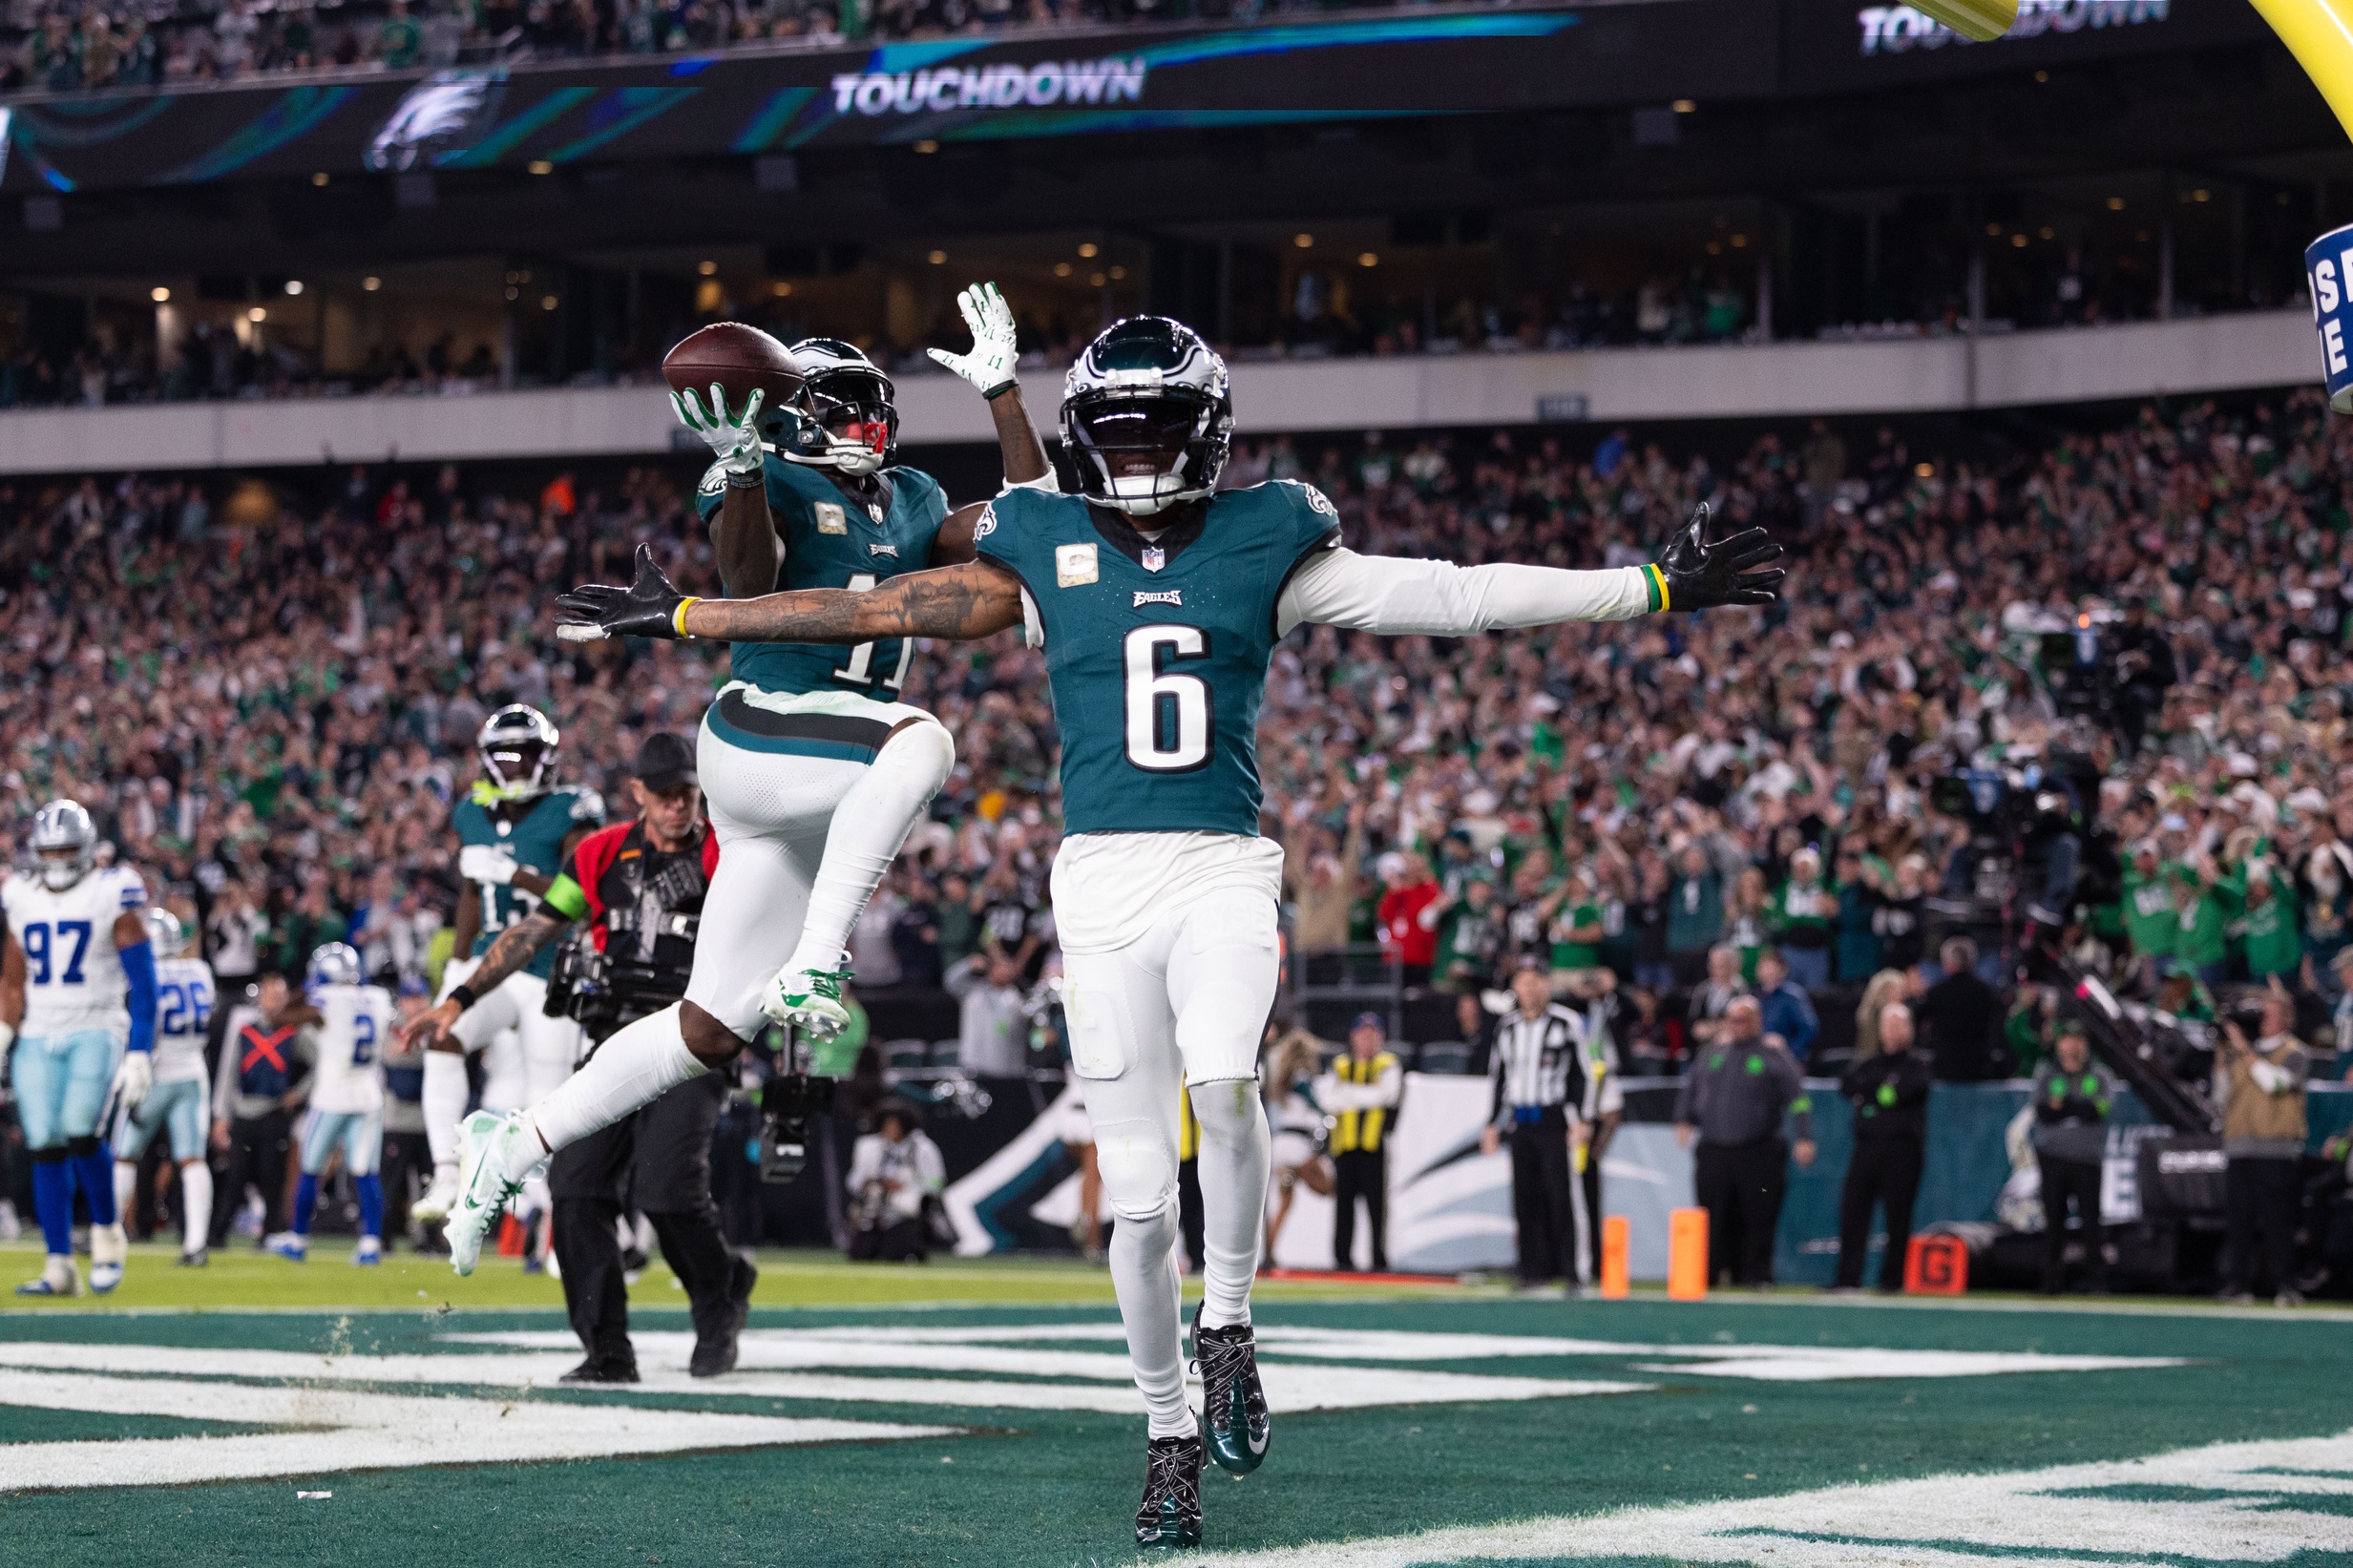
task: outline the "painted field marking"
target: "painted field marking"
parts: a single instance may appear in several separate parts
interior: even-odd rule
[[[176,1484],[434,1465],[528,1462],[858,1440],[895,1440],[959,1435],[957,1428],[658,1410],[624,1404],[600,1405],[589,1421],[576,1404],[384,1394],[370,1390],[17,1370],[0,1384],[0,1399],[10,1406],[217,1421],[289,1429],[262,1433],[0,1444],[0,1492]]]
[[[2353,1496],[2353,1432],[2330,1437],[2219,1444],[2132,1460],[2090,1463],[2004,1474],[1950,1475],[1820,1489],[1770,1497],[1565,1516],[1192,1558],[1195,1568],[1418,1568],[1448,1563],[1569,1561],[1601,1558],[1783,1568],[1960,1568],[2016,1558],[2039,1568],[2163,1568],[2187,1562],[2232,1566],[2353,1558],[2353,1513],[2297,1506],[2299,1499]],[[2102,1495],[2126,1488],[2181,1490],[2180,1498]]]

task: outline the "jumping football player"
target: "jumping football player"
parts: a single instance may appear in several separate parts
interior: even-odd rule
[[[35,1206],[48,1253],[43,1274],[16,1287],[19,1294],[73,1296],[80,1287],[72,1254],[73,1194],[78,1181],[92,1218],[90,1288],[110,1292],[121,1280],[128,1245],[117,1218],[111,1155],[97,1132],[111,1082],[119,1103],[136,1108],[152,1088],[158,1005],[156,967],[144,917],[146,894],[140,876],[129,867],[96,868],[96,829],[85,807],[63,798],[39,808],[31,834],[35,874],[11,876],[0,889],[8,930],[0,959],[0,1046],[13,1042],[11,1063],[21,1129],[32,1160]]]
[[[394,1017],[393,1000],[385,989],[365,983],[360,957],[347,944],[326,943],[312,953],[305,980],[305,998],[322,1017],[315,1034],[316,1062],[300,1143],[301,1171],[290,1231],[266,1242],[267,1249],[292,1262],[305,1262],[322,1176],[338,1149],[354,1185],[360,1211],[360,1234],[349,1262],[363,1265],[380,1265],[385,1204],[380,1173],[384,1091],[380,1055],[389,1036]]]
[[[707,889],[686,996],[611,1035],[578,1075],[522,1117],[468,1119],[459,1201],[446,1231],[457,1273],[471,1272],[483,1232],[524,1178],[554,1151],[616,1121],[688,1078],[725,1065],[771,1019],[829,1038],[849,1020],[839,993],[850,929],[954,764],[953,741],[933,716],[897,700],[911,646],[895,637],[832,648],[747,641],[731,652],[731,679],[704,718],[697,763],[709,819],[725,849]],[[816,338],[790,350],[808,371],[803,389],[766,412],[759,393],[732,413],[715,384],[709,399],[673,393],[676,412],[718,455],[699,491],[725,593],[736,598],[808,588],[867,593],[924,568],[970,560],[982,504],[951,512],[936,482],[913,469],[889,466],[898,426],[891,381],[849,345]],[[965,289],[958,303],[976,340],[970,355],[933,354],[988,398],[1010,486],[1052,486],[1052,471],[1019,398],[1014,317],[992,284]]]
[[[470,955],[445,971],[443,997],[458,997],[466,1018],[457,1029],[430,1042],[420,1094],[434,1178],[410,1213],[428,1223],[445,1220],[458,1193],[459,1130],[469,1094],[464,1056],[487,1049],[507,1030],[519,1038],[522,1069],[520,1084],[485,1084],[484,1105],[501,1111],[536,1102],[570,1076],[585,1042],[578,1022],[543,1011],[554,951],[536,953],[526,967],[478,994],[467,982],[498,934],[533,913],[581,838],[603,824],[604,806],[596,790],[555,784],[560,734],[544,714],[515,703],[490,715],[476,737],[484,775],[453,807],[451,820],[461,845],[457,867],[462,884],[454,923],[455,951]]]
[[[204,1053],[217,993],[213,971],[201,958],[179,956],[187,939],[179,919],[165,908],[150,907],[144,920],[157,972],[158,1018],[151,1090],[137,1105],[121,1104],[112,1132],[117,1218],[126,1217],[135,1197],[139,1161],[158,1132],[164,1132],[179,1173],[183,1237],[180,1265],[204,1267],[213,1198],[212,1174],[205,1150],[209,1115],[209,1077]]]
[[[1302,623],[1397,635],[1449,636],[1771,600],[1782,573],[1761,530],[1708,544],[1704,509],[1654,564],[1595,572],[1359,556],[1341,545],[1334,506],[1311,486],[1287,480],[1218,493],[1233,423],[1225,365],[1192,330],[1166,318],[1136,317],[1102,333],[1068,372],[1061,427],[1080,494],[1010,491],[995,499],[973,529],[979,560],[904,577],[866,593],[791,592],[745,603],[680,596],[643,554],[633,588],[584,588],[558,600],[570,618],[608,635],[841,642],[905,637],[982,638],[1018,625],[1045,654],[1062,743],[1063,842],[1052,874],[1075,1072],[1083,1081],[1103,1181],[1117,1221],[1108,1259],[1148,1420],[1147,1480],[1135,1532],[1141,1545],[1197,1544],[1204,1431],[1216,1462],[1239,1475],[1258,1466],[1271,1435],[1249,1314],[1269,1163],[1269,1133],[1255,1086],[1256,1046],[1276,988],[1280,847],[1258,836],[1257,717],[1273,644]],[[1206,1294],[1192,1329],[1207,1408],[1199,1430],[1186,1401],[1179,1298],[1176,1102],[1182,1082],[1200,1125]]]

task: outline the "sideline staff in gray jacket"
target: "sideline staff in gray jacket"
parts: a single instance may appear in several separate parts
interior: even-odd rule
[[[1694,1176],[1697,1202],[1709,1211],[1710,1279],[1746,1286],[1771,1286],[1775,1239],[1792,1154],[1802,1168],[1815,1159],[1810,1104],[1796,1061],[1783,1045],[1763,1034],[1760,1007],[1754,997],[1742,995],[1729,1005],[1717,1039],[1701,1051],[1685,1071],[1676,1109],[1677,1143],[1689,1148],[1695,1131],[1699,1139]],[[1784,1119],[1794,1119],[1795,1147],[1783,1140]]]

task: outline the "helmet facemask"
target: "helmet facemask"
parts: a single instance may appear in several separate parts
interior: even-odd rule
[[[1225,454],[1221,410],[1215,401],[1189,387],[1165,387],[1128,393],[1108,390],[1083,393],[1070,401],[1064,411],[1064,437],[1079,470],[1081,491],[1095,502],[1131,515],[1146,516],[1212,493]]]
[[[95,867],[97,843],[95,826],[87,810],[74,801],[63,799],[47,804],[36,813],[31,836],[31,846],[41,886],[55,893],[71,889]]]
[[[895,454],[898,416],[894,405],[894,388],[887,376],[870,365],[856,364],[811,370],[808,384],[809,410],[789,450],[780,445],[779,453],[792,461],[831,470],[854,477],[872,473],[888,465]]]
[[[94,856],[87,847],[78,849],[67,847],[43,849],[36,852],[39,878],[44,888],[54,892],[63,892],[77,885],[93,867]]]
[[[487,721],[477,738],[477,750],[486,777],[474,786],[473,796],[480,805],[526,800],[545,792],[554,771],[559,737],[554,725],[536,709],[518,704],[501,710]]]
[[[806,339],[793,345],[793,357],[807,372],[807,407],[789,446],[776,441],[776,457],[861,478],[888,465],[899,450],[899,410],[894,385],[855,346],[836,339]]]

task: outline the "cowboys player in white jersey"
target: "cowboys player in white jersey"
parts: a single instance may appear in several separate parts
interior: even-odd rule
[[[34,872],[11,876],[0,889],[7,923],[6,948],[0,951],[0,1048],[11,1045],[11,1070],[47,1255],[43,1275],[19,1286],[17,1294],[69,1296],[79,1292],[71,1239],[74,1186],[80,1184],[92,1218],[90,1287],[104,1294],[121,1280],[128,1247],[117,1215],[111,1156],[97,1131],[111,1083],[120,1102],[137,1107],[152,1085],[157,1019],[157,974],[144,916],[147,893],[137,871],[126,867],[96,868],[97,835],[89,812],[76,802],[61,798],[39,808],[31,835]]]
[[[1597,572],[1365,557],[1341,547],[1335,507],[1310,486],[1285,481],[1219,492],[1233,420],[1224,364],[1191,329],[1161,317],[1116,323],[1070,369],[1061,425],[1082,492],[1005,491],[974,527],[979,560],[901,577],[864,593],[789,592],[749,601],[686,599],[643,557],[633,588],[584,588],[558,599],[570,619],[608,635],[841,642],[893,637],[983,638],[1018,626],[1044,652],[1061,732],[1064,839],[1052,874],[1074,1071],[1083,1083],[1103,1182],[1118,1222],[1108,1258],[1147,1419],[1147,1482],[1135,1525],[1139,1546],[1198,1545],[1203,1450],[1237,1475],[1259,1465],[1271,1432],[1249,1321],[1271,1147],[1256,1080],[1256,1044],[1275,993],[1281,847],[1261,838],[1255,726],[1274,642],[1303,623],[1392,634],[1458,635],[1773,599],[1780,550],[1755,530],[1709,545],[1704,508],[1655,564]],[[1187,1094],[1200,1128],[1199,1172],[1205,1213],[1204,1302],[1193,1328],[1207,1407],[1199,1424],[1186,1403],[1178,1268],[1178,1095]]]
[[[150,907],[144,921],[157,966],[158,1016],[152,1089],[137,1105],[119,1104],[111,1140],[115,1157],[115,1189],[118,1217],[128,1218],[134,1202],[139,1162],[158,1133],[166,1134],[171,1157],[178,1165],[183,1235],[180,1265],[202,1267],[208,1261],[206,1246],[213,1199],[213,1181],[206,1148],[210,1078],[204,1054],[217,993],[213,971],[202,958],[180,955],[187,938],[180,920],[166,908]]]
[[[360,1211],[360,1234],[349,1262],[368,1266],[381,1263],[384,1205],[380,1169],[384,1093],[381,1053],[389,1043],[394,1020],[393,999],[384,988],[365,983],[359,954],[346,943],[322,945],[312,955],[305,979],[305,998],[321,1016],[314,1029],[316,1057],[300,1140],[300,1177],[291,1231],[266,1240],[266,1248],[288,1261],[305,1262],[322,1176],[338,1151],[353,1182]]]
[[[954,764],[954,742],[934,717],[896,700],[912,645],[884,639],[845,648],[746,645],[730,653],[730,678],[704,717],[698,745],[700,782],[723,851],[709,882],[686,999],[621,1028],[565,1084],[519,1118],[469,1117],[459,1199],[446,1233],[457,1272],[471,1271],[482,1234],[505,1201],[509,1168],[519,1180],[556,1150],[608,1125],[692,1077],[725,1066],[772,1019],[821,1038],[837,1034],[850,1018],[840,995],[845,945],[858,915]],[[850,345],[813,339],[790,349],[806,386],[779,408],[728,410],[716,385],[709,399],[674,393],[678,417],[710,443],[718,459],[700,491],[723,586],[735,596],[807,586],[863,592],[924,567],[971,558],[978,504],[950,512],[937,483],[912,468],[888,466],[897,425],[890,381]],[[1009,484],[1052,486],[1051,469],[1020,402],[1014,317],[992,284],[967,289],[958,302],[977,342],[971,355],[934,354],[988,397]],[[479,1182],[480,1154],[495,1137],[512,1143]]]

